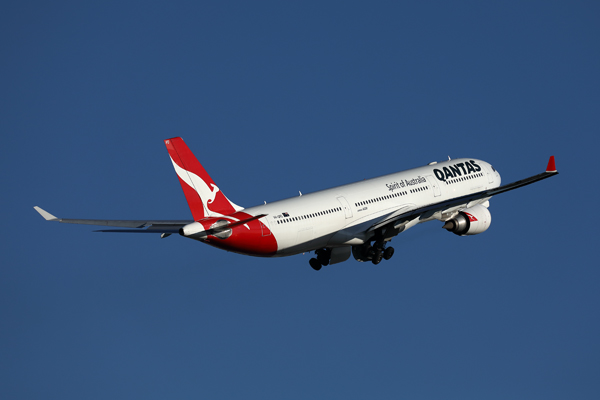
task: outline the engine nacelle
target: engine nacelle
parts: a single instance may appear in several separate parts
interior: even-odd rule
[[[491,215],[488,209],[480,204],[475,206],[462,210],[453,218],[447,221],[443,227],[449,231],[461,236],[474,235],[481,233],[487,230],[491,223]]]

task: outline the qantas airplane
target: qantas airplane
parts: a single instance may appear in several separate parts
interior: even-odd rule
[[[488,209],[490,197],[557,175],[554,156],[550,158],[545,172],[501,187],[500,175],[493,166],[484,161],[469,158],[453,159],[379,177],[244,209],[230,201],[215,183],[181,138],[175,137],[164,141],[192,214],[193,220],[102,220],[58,218],[39,207],[33,207],[47,220],[65,223],[97,225],[122,228],[101,230],[99,232],[131,232],[160,234],[163,238],[175,233],[231,252],[260,257],[283,257],[313,251],[316,256],[308,261],[313,269],[318,270],[325,266],[346,261],[351,255],[358,261],[377,264],[392,257],[395,251],[388,243],[393,237],[417,224],[433,220],[442,221],[445,230],[463,236],[479,234],[487,230],[491,222],[491,215]]]

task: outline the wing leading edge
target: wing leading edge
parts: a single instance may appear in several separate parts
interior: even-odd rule
[[[392,224],[396,226],[406,221],[412,220],[416,218],[422,218],[423,215],[430,216],[439,211],[443,211],[461,205],[465,205],[477,200],[488,199],[495,195],[523,187],[536,182],[549,178],[558,174],[556,169],[554,156],[551,156],[545,172],[502,186],[495,188],[451,199],[441,202],[414,209],[398,215],[398,214],[378,222],[373,225],[368,231],[372,231]]]

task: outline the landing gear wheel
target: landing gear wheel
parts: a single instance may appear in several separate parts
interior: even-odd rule
[[[315,270],[318,271],[322,268],[322,264],[315,258],[311,258],[309,261],[310,266]]]
[[[330,261],[331,253],[331,249],[326,248],[315,250],[316,258],[318,261],[322,266],[326,266],[329,265]]]
[[[372,259],[372,263],[375,265],[379,264],[381,261],[383,257],[381,250],[377,250],[374,255]]]
[[[386,248],[383,254],[383,258],[386,260],[388,260],[393,256],[394,252],[394,248],[393,247],[390,247]]]
[[[327,266],[329,263],[329,259],[325,258],[324,256],[318,255],[316,260],[323,266]]]
[[[366,254],[367,259],[373,259],[375,255],[375,250],[373,248],[369,246],[365,251],[365,256]]]

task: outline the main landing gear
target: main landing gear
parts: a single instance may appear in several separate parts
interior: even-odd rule
[[[316,271],[320,270],[324,266],[330,265],[329,264],[331,256],[331,249],[325,248],[321,249],[315,250],[316,258],[311,258],[309,261],[310,266]]]
[[[382,260],[390,260],[394,253],[394,247],[385,247],[385,242],[382,240],[376,240],[372,246],[369,242],[359,246],[353,246],[352,250],[355,260],[363,262],[370,261],[375,265],[379,264]],[[319,271],[324,266],[330,265],[331,257],[331,249],[325,248],[315,250],[316,257],[309,260],[309,264],[314,270]]]
[[[374,241],[372,246],[370,242],[364,244],[359,246],[353,246],[352,251],[354,257],[357,261],[364,262],[371,261],[375,265],[379,264],[383,260],[389,260],[393,256],[394,252],[394,247],[385,247],[385,242],[382,238]]]
[[[374,265],[379,264],[383,259],[388,260],[393,256],[394,252],[394,248],[390,247],[384,248],[384,243],[378,241],[373,244],[374,245],[366,250],[367,259],[370,259]]]

